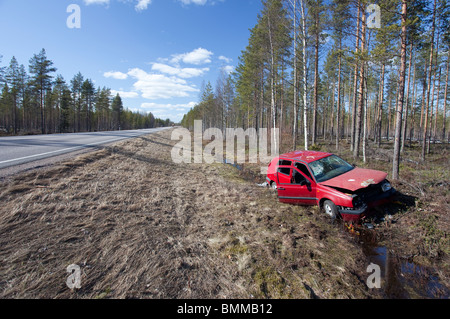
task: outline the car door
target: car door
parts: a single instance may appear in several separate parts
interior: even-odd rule
[[[277,184],[278,197],[281,202],[304,205],[314,205],[317,203],[316,192],[316,183],[313,181],[297,168],[285,166],[279,166],[277,170]]]

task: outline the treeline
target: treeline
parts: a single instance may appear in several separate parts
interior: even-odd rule
[[[182,125],[192,127],[194,119],[203,119],[205,127],[280,128],[282,139],[296,149],[301,145],[305,150],[319,141],[331,141],[338,149],[342,141],[348,141],[354,158],[365,157],[366,147],[378,147],[382,141],[394,141],[394,154],[393,177],[397,178],[401,151],[413,142],[422,143],[422,160],[430,150],[430,143],[448,141],[450,137],[447,126],[449,64],[450,58],[450,3],[446,0],[328,0],[263,0],[263,8],[258,17],[257,23],[251,30],[248,46],[242,51],[237,68],[230,76],[221,75],[214,89],[209,82],[202,91],[200,102],[183,118]]]
[[[1,87],[0,104],[0,134],[24,134],[37,133],[48,134],[53,133],[140,129],[171,125],[170,119],[164,120],[155,118],[152,113],[133,112],[124,108],[122,100],[119,94],[113,96],[110,89],[105,87],[95,87],[91,79],[87,79],[79,72],[68,82],[60,75],[53,76],[57,70],[53,65],[52,61],[47,58],[45,48],[40,53],[33,55],[29,62],[28,70],[13,57],[8,66],[0,67],[0,83]]]

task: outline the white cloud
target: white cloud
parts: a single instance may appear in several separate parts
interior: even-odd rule
[[[211,63],[211,57],[213,54],[212,52],[202,48],[197,48],[199,49],[196,49],[191,52],[180,54],[173,55],[171,61],[172,63],[177,64],[181,61],[187,64],[191,64],[198,65],[204,64]]]
[[[110,1],[111,0],[84,0],[85,5],[98,4],[109,5]]]
[[[227,62],[227,64],[232,62],[232,59],[228,58],[224,56],[219,56],[219,57],[218,59],[225,62],[226,64]]]
[[[112,78],[120,80],[123,80],[128,78],[128,75],[124,73],[120,72],[116,72],[110,71],[104,73],[104,77],[108,78]]]
[[[179,68],[170,66],[166,64],[158,63],[153,63],[152,70],[161,72],[167,74],[177,76],[183,78],[189,78],[201,76],[205,73],[209,71],[209,68]]]
[[[111,90],[111,94],[114,96],[117,96],[115,95],[119,94],[121,98],[135,98],[139,97],[139,94],[136,92],[131,92],[121,91]]]
[[[138,80],[133,85],[136,91],[141,93],[143,98],[152,100],[153,99],[168,99],[176,97],[188,97],[191,93],[200,91],[194,86],[189,84],[184,80],[173,76],[169,77],[161,74],[156,74],[148,73],[138,68],[134,68],[128,72],[128,75]]]
[[[151,4],[152,0],[138,0],[138,2],[135,7],[135,8],[137,11],[141,11],[146,10],[149,4]]]
[[[234,66],[229,65],[225,66],[221,69],[228,74],[232,73],[234,70],[235,69]]]

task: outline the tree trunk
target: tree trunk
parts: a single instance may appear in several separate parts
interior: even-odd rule
[[[364,83],[365,73],[364,62],[361,62],[360,71],[360,86],[358,94],[359,95],[358,102],[358,107],[356,115],[355,142],[353,153],[354,158],[357,159],[359,158],[359,152],[361,141],[362,119],[362,115],[364,103],[364,88],[365,90]],[[362,12],[362,26],[361,51],[364,55],[365,50],[366,32],[366,14],[365,10],[361,10]]]
[[[406,60],[406,30],[407,8],[407,0],[402,0],[402,21],[401,44],[401,52],[400,73],[398,91],[398,99],[396,110],[396,117],[395,136],[394,147],[393,168],[393,172],[392,176],[395,181],[399,178],[400,150],[401,143],[402,121],[403,109],[405,89],[405,82]]]
[[[317,12],[315,19],[315,55],[315,65],[314,70],[315,68],[314,89],[314,104],[312,124],[313,125],[312,134],[312,145],[316,145],[317,123],[317,117],[318,99],[318,95],[319,67],[319,15]]]
[[[275,137],[276,123],[276,115],[275,94],[275,62],[274,51],[271,26],[270,21],[270,19],[268,15],[269,38],[271,54],[271,102],[272,118],[272,124],[273,128],[272,137]],[[274,146],[276,150],[277,148],[277,143],[276,138],[273,138]]]
[[[45,126],[45,118],[44,101],[44,90],[42,81],[41,80],[40,98],[40,103],[41,121],[41,130],[42,134],[44,134],[46,133]]]
[[[340,119],[340,115],[341,95],[341,56],[339,56],[338,69],[338,93],[337,102],[336,121],[336,150],[339,150],[340,130],[340,124],[341,126]]]
[[[304,135],[304,149],[308,151],[308,128],[307,123],[308,125],[307,116],[307,77],[306,54],[306,28],[305,15],[304,2],[305,1],[301,0],[301,4],[302,26],[302,42],[303,46],[302,50],[303,78],[303,108],[304,115],[303,113]]]
[[[296,150],[297,146],[297,138],[298,130],[297,126],[298,122],[298,118],[297,85],[297,30],[296,7],[297,1],[295,0],[291,2],[293,7],[293,23],[294,27],[293,48],[294,53],[293,62],[293,75],[294,79],[293,84],[294,93],[293,100],[293,105],[294,115],[293,122],[294,120],[293,127],[293,150]]]
[[[427,131],[426,153],[429,154],[430,152],[430,141],[432,133],[432,124],[434,115],[433,111],[434,107],[435,84],[436,80],[436,70],[434,70],[432,82],[432,88],[430,101],[431,105],[429,107],[429,113],[431,113],[429,124],[429,135]]]
[[[445,86],[444,99],[443,121],[442,132],[442,143],[443,143],[445,139],[446,127],[446,122],[447,102],[447,96],[448,86],[449,74],[450,54],[450,50],[448,50],[447,65],[446,82]]]
[[[381,145],[382,129],[382,116],[384,97],[384,89],[385,69],[385,64],[383,63],[382,67],[381,76],[380,91],[378,104],[377,125],[378,125],[377,132],[377,137],[378,147],[382,146]]]
[[[424,75],[424,77],[422,81],[422,97],[421,110],[421,114],[419,126],[419,130],[418,134],[417,139],[420,139],[423,134],[423,120],[425,116],[424,112],[425,112],[426,97],[427,87],[427,80],[428,64],[425,64]]]
[[[409,97],[410,83],[412,63],[413,49],[413,45],[411,41],[410,50],[410,54],[408,72],[408,83],[406,89],[405,110],[405,114],[404,118],[403,123],[401,138],[401,145],[400,152],[402,153],[403,151],[406,137],[407,125],[408,114],[409,102]],[[415,82],[415,65],[414,67],[414,75],[413,86]]]
[[[353,151],[354,149],[355,140],[356,118],[357,99],[358,93],[357,88],[358,90],[358,63],[356,57],[355,60],[354,73],[353,96],[352,116],[351,137],[351,141],[350,150]],[[358,52],[359,48],[359,36],[360,14],[361,9],[360,5],[360,1],[358,0],[357,5],[357,18],[356,35],[355,56]]]
[[[330,144],[333,140],[334,124],[334,112],[335,94],[335,81],[333,78],[332,91],[331,89],[332,95],[331,111],[330,124]]]
[[[426,144],[427,139],[428,121],[428,112],[430,100],[431,77],[433,61],[434,47],[434,34],[435,30],[436,8],[436,4],[437,0],[434,0],[433,15],[433,19],[431,33],[431,44],[429,64],[428,84],[427,93],[427,98],[425,114],[425,120],[423,134],[423,138],[421,159],[424,161],[425,160]]]
[[[441,66],[439,69],[438,83],[437,96],[434,121],[433,136],[433,144],[435,144],[437,136],[437,122],[439,106],[441,85]]]

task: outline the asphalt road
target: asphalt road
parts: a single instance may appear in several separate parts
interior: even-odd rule
[[[121,131],[101,132],[79,133],[40,135],[25,136],[3,137],[0,138],[0,169],[14,166],[60,155],[104,144],[108,144],[122,140],[152,133],[167,129],[168,128],[155,128],[153,129]]]

